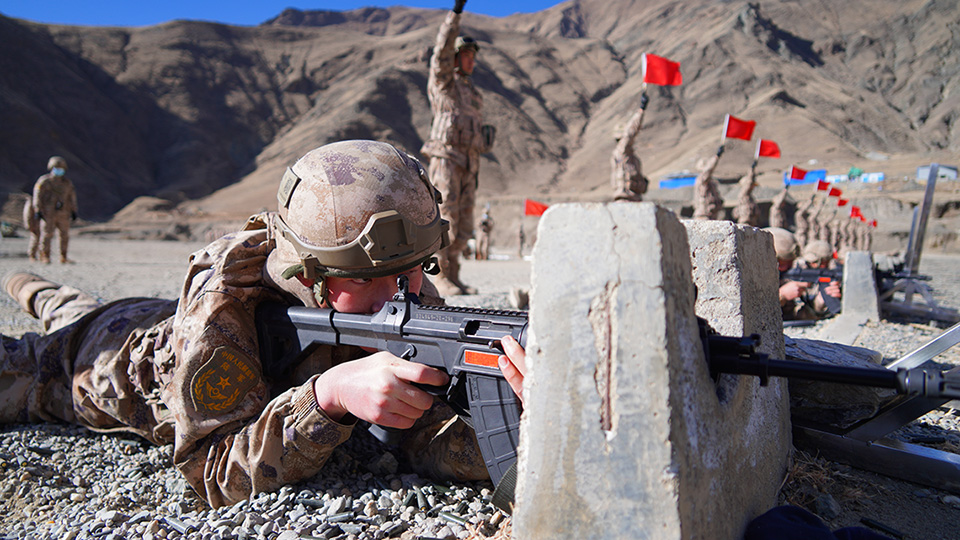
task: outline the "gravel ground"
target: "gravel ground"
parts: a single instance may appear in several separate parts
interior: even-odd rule
[[[4,538],[125,538],[280,539],[476,538],[491,534],[508,521],[489,504],[489,483],[439,485],[407,473],[389,449],[366,435],[356,436],[332,457],[321,477],[214,512],[195,496],[170,463],[172,447],[154,447],[132,436],[96,434],[79,427],[49,424],[0,426],[0,534]],[[781,493],[781,501],[800,504],[824,517],[832,528],[878,522],[906,538],[943,539],[960,537],[960,499],[953,494],[855,469],[799,452]],[[72,284],[105,300],[131,296],[177,297],[189,254],[201,243],[102,240],[80,237],[71,242],[72,265],[41,265],[26,261],[24,238],[0,239],[0,275],[11,270],[31,270],[55,281]],[[510,288],[528,284],[530,263],[513,259],[464,263],[463,278],[484,294],[456,299],[456,304],[507,308]],[[883,322],[864,329],[860,344],[881,352],[889,362],[934,337],[940,330],[931,326]],[[953,308],[960,297],[959,255],[925,255],[920,271],[930,275],[938,300]],[[933,430],[943,437],[937,448],[960,450],[959,412],[945,406],[903,430],[898,436],[910,441]],[[0,332],[14,336],[40,328],[4,294],[0,294]],[[960,364],[960,351],[950,350],[939,359],[946,364]],[[816,329],[795,329],[791,335],[798,336]]]

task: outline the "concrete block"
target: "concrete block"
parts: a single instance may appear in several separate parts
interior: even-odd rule
[[[623,539],[741,538],[747,522],[775,504],[776,491],[785,471],[789,434],[785,392],[779,385],[761,389],[747,377],[732,378],[721,398],[706,366],[694,311],[694,291],[686,229],[672,212],[650,203],[554,205],[541,219],[533,260],[527,383],[520,449],[514,535],[517,539]]]
[[[876,278],[872,254],[866,251],[856,251],[847,253],[843,270],[842,313],[846,315],[856,315],[866,321],[880,321],[880,314]]]

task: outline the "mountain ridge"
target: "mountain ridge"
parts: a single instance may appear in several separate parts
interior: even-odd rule
[[[537,13],[495,18],[464,12],[463,29],[481,42],[476,82],[485,98],[485,120],[499,128],[495,148],[482,162],[479,198],[577,196],[598,201],[609,195],[609,157],[613,147],[612,130],[636,108],[641,87],[640,58],[646,51],[680,61],[685,83],[678,87],[649,87],[650,103],[636,147],[651,180],[672,172],[694,170],[698,159],[715,151],[724,113],[759,122],[752,142],[729,140],[717,175],[735,179],[748,169],[757,137],[778,141],[784,154],[781,160],[760,160],[761,182],[773,187],[789,164],[841,173],[853,165],[900,177],[931,161],[950,162],[960,145],[956,122],[960,101],[959,6],[942,0],[824,2],[815,0],[771,1],[572,0]],[[76,27],[30,23],[0,16],[0,46],[12,53],[0,61],[0,104],[10,120],[0,132],[0,192],[20,193],[39,176],[49,154],[68,158],[84,218],[106,220],[139,196],[173,200],[184,212],[241,215],[272,206],[276,183],[283,169],[311,148],[342,138],[382,138],[417,155],[432,121],[426,95],[427,59],[444,11],[391,6],[339,12],[286,10],[255,28],[181,20],[143,28]]]

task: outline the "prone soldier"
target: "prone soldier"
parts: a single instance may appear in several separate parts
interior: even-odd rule
[[[267,301],[295,306],[326,307],[348,313],[374,313],[396,294],[399,275],[407,276],[410,292],[419,292],[424,303],[443,303],[424,273],[434,266],[433,256],[446,242],[446,223],[440,216],[437,193],[417,160],[388,144],[372,141],[343,141],[312,150],[285,171],[278,193],[278,211],[253,215],[239,232],[226,235],[193,254],[179,301],[144,298],[121,299],[104,305],[83,292],[25,273],[7,274],[1,284],[25,311],[40,318],[46,334],[28,334],[18,340],[4,336],[0,355],[0,422],[66,421],[99,430],[131,432],[157,444],[174,443],[173,462],[196,492],[216,508],[317,475],[335,448],[348,439],[359,420],[404,430],[399,446],[419,472],[438,478],[481,479],[489,477],[473,432],[449,408],[415,385],[444,385],[446,373],[381,352],[346,346],[323,346],[277,374],[261,362],[255,322],[256,307]],[[501,340],[506,354],[498,359],[506,380],[520,396],[524,350],[513,338]],[[367,237],[396,239],[382,244],[363,241]]]

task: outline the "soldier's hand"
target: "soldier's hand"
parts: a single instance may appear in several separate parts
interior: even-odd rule
[[[314,384],[315,397],[318,405],[332,420],[339,421],[349,413],[360,419],[385,427],[409,429],[434,403],[433,395],[413,385],[443,386],[449,382],[449,377],[443,372],[431,367],[401,359],[387,352],[379,352],[370,356],[336,365],[326,371],[317,378]]]
[[[455,0],[453,11],[456,13],[462,13],[464,7],[466,2],[466,0]]]
[[[824,293],[835,298],[841,298],[842,294],[840,283],[835,281],[831,281],[828,286],[824,287],[823,293]]]
[[[525,361],[525,351],[515,339],[511,336],[505,336],[501,341],[505,354],[498,357],[498,365],[506,380],[519,399],[523,404],[523,399],[522,388],[526,370]]]
[[[781,302],[795,300],[803,294],[809,286],[809,284],[796,281],[789,281],[780,286],[779,291]]]
[[[649,101],[648,95],[645,92],[641,94],[640,101],[640,108],[645,110],[646,107]]]
[[[71,220],[75,222],[78,216],[78,215],[76,211],[75,211],[71,213]]]
[[[718,148],[716,154],[719,158],[724,153],[725,147],[722,143]]]
[[[37,221],[43,220],[43,216],[42,212],[35,212],[34,216]]]

